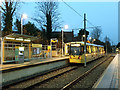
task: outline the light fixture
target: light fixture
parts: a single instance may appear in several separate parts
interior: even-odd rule
[[[68,25],[66,25],[65,24],[64,29],[68,29]]]
[[[85,35],[82,36],[85,37]]]
[[[16,38],[16,40],[22,41],[24,40],[20,38]]]
[[[27,41],[30,42],[31,40],[24,39],[26,40],[23,41]]]
[[[22,18],[26,19],[27,18],[27,14],[22,14]]]
[[[93,37],[89,37],[90,41],[92,38]]]
[[[6,39],[10,39],[14,40],[16,38],[6,37]]]

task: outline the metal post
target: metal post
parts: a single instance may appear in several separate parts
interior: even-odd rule
[[[1,65],[2,63],[2,36],[1,23],[1,8],[0,10],[0,31],[1,43]],[[0,1],[0,5],[1,7],[1,3]]]
[[[107,35],[106,37],[106,56],[107,54]]]
[[[51,48],[50,53],[50,58],[52,58],[52,39],[50,39],[50,44]]]
[[[1,41],[1,63],[3,63],[4,59],[4,38],[2,38]]]
[[[63,55],[63,28],[62,30],[62,57]]]
[[[3,51],[2,53],[3,49],[3,46],[2,48],[3,43],[2,36],[1,39],[1,63],[2,65],[3,58],[2,54],[3,56]]]
[[[21,14],[21,35],[23,35],[23,27],[22,23],[24,23],[22,21],[23,19]],[[23,46],[23,43],[21,43],[21,46]]]
[[[85,61],[84,65],[86,68],[86,35],[87,37],[86,32],[86,14],[84,14],[84,35],[85,35],[84,39],[85,37],[84,42],[84,51]]]
[[[1,9],[0,11],[0,37],[2,37],[2,33],[1,26]]]

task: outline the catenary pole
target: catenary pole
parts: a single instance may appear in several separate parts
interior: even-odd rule
[[[86,14],[84,12],[84,36],[85,34],[84,41],[84,52],[85,60],[84,65],[86,68]]]

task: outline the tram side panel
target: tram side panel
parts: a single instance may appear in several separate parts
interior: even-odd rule
[[[72,50],[72,52],[70,53],[70,58],[69,58],[69,61],[70,63],[85,63],[84,46],[80,49],[79,47],[76,47],[76,49],[70,48],[70,52]],[[104,55],[104,50],[103,50],[103,47],[101,47],[101,49],[99,50],[100,47],[97,47],[97,46],[87,46],[86,62],[89,62],[93,60],[94,60]],[[75,54],[75,52],[77,52],[76,50],[80,50],[80,51],[82,54],[80,55],[79,54]],[[73,50],[72,49],[73,49]]]

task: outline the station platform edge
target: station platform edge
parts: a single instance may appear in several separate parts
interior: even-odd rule
[[[120,81],[120,69],[119,71],[120,67],[120,64],[119,66],[120,62],[120,54],[116,54],[116,55],[112,61],[106,69],[98,80],[94,85],[93,88],[98,89],[96,88],[100,88],[115,89],[119,89],[120,87],[120,83],[119,85]]]

